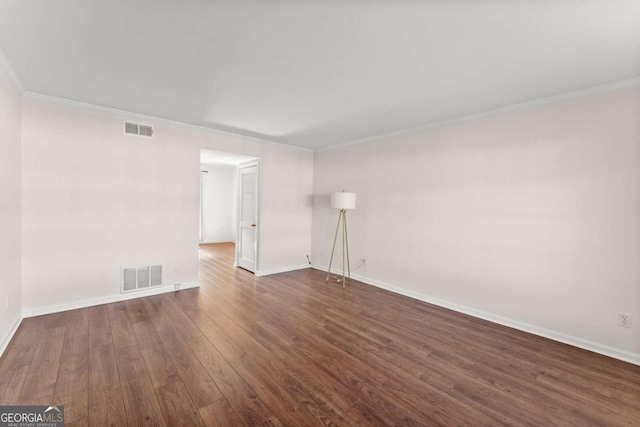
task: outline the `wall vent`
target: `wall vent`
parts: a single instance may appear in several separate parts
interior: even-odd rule
[[[152,137],[153,135],[153,129],[151,126],[143,125],[139,125],[139,133],[141,136]]]
[[[136,135],[148,137],[153,137],[153,130],[152,126],[133,123],[129,122],[125,122],[124,130],[125,134]]]
[[[156,287],[162,286],[162,265],[154,265],[150,266],[142,266],[122,268],[121,280],[122,280],[121,292],[124,293]]]

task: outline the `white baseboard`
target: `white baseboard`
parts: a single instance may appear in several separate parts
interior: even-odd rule
[[[235,241],[227,239],[226,240],[222,239],[224,240],[214,240],[200,241],[199,244],[209,244],[226,243],[231,243],[235,244]]]
[[[295,266],[288,267],[275,269],[263,270],[259,270],[254,273],[258,277],[266,276],[276,274],[288,272],[298,270],[309,268],[311,268],[311,266],[307,264]]]
[[[11,341],[21,323],[23,319],[23,317],[19,317],[14,324],[12,328],[4,339],[0,345],[0,357],[1,357]]]
[[[409,290],[383,282],[372,279],[351,273],[352,278],[366,284],[374,286],[392,292],[475,317],[550,339],[607,356],[637,365],[640,365],[640,354],[630,352],[552,330],[522,322],[495,314],[465,306]],[[313,264],[312,268],[323,271],[327,271],[328,267]]]
[[[23,318],[31,317],[93,306],[134,299],[182,290],[186,289],[195,288],[200,286],[199,282],[182,283],[177,290],[175,285],[168,285],[158,288],[121,294],[117,294],[98,298],[81,300],[68,303],[47,306],[23,310]]]

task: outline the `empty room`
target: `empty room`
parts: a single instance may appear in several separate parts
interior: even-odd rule
[[[0,0],[0,426],[605,426],[640,426],[640,3],[636,0],[327,0],[55,0]]]

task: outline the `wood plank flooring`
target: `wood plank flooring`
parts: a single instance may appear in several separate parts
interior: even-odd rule
[[[233,244],[202,245],[201,250],[201,288],[25,319],[0,361],[0,404],[65,404],[67,426],[138,426],[143,425],[176,426],[350,426],[373,425],[430,426],[640,426],[640,371],[639,367],[380,290],[354,281],[344,291],[339,284],[327,283],[322,271],[304,270],[260,278],[233,266]]]

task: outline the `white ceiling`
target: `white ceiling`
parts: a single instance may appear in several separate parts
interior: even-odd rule
[[[549,96],[640,76],[640,0],[151,0],[0,0],[0,46],[27,91],[60,97],[264,138],[274,141],[315,148],[352,141]]]

